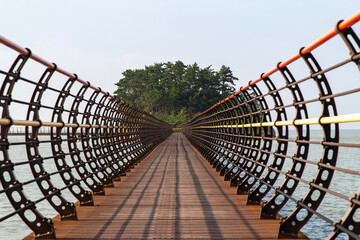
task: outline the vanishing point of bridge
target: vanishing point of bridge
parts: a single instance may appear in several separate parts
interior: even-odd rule
[[[134,239],[160,238],[167,239],[247,239],[306,238],[307,234],[319,239],[360,239],[360,173],[358,132],[343,129],[352,128],[359,129],[360,116],[359,103],[360,41],[356,30],[359,26],[360,11],[345,20],[338,22],[332,30],[258,78],[246,84],[233,94],[197,116],[182,126],[182,133],[174,133],[171,126],[113,96],[24,48],[0,36],[1,47],[9,52],[6,59],[9,65],[1,66],[0,73],[3,78],[0,91],[1,132],[0,149],[0,224],[1,238],[7,239],[7,235],[16,232],[20,236],[27,228],[33,232],[25,238],[54,239]],[[333,47],[342,48],[346,54],[329,59],[320,57],[322,53],[335,51]]]

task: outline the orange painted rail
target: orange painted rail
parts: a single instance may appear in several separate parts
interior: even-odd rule
[[[345,20],[340,22],[335,29],[333,29],[328,32],[307,46],[301,49],[301,54],[305,54],[310,52],[324,43],[332,38],[337,35],[338,30],[342,31],[350,27],[356,23],[360,20],[360,11],[359,11],[354,14]],[[263,74],[262,75],[263,78],[267,77],[274,73],[278,71],[278,67],[282,68],[288,65],[301,57],[299,53],[297,53],[288,59],[280,63],[278,66]],[[261,77],[251,81],[249,84],[242,87],[237,91],[233,94],[236,95],[240,93],[240,92],[245,90],[246,89],[262,80]],[[201,115],[218,105],[218,104],[222,102],[220,100],[220,102],[211,107],[207,110],[202,113],[198,114]],[[221,100],[226,102],[228,98]]]

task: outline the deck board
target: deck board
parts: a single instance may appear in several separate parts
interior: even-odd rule
[[[260,206],[246,206],[246,196],[236,195],[236,189],[230,187],[228,182],[224,182],[215,170],[210,167],[207,162],[189,143],[181,133],[175,133],[161,144],[143,161],[139,164],[120,182],[115,182],[115,188],[106,188],[106,196],[94,196],[95,206],[77,207],[78,220],[60,221],[58,217],[53,219],[56,230],[56,238],[61,239],[197,239],[276,239],[280,220],[259,220]]]

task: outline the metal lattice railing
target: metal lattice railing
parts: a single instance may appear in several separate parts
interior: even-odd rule
[[[330,229],[329,240],[341,237],[359,239],[360,229],[359,154],[360,142],[353,139],[360,133],[343,129],[350,128],[359,129],[360,115],[359,106],[360,80],[358,73],[360,66],[360,41],[354,30],[360,18],[360,11],[348,19],[339,22],[335,28],[307,47],[300,49],[299,53],[287,60],[278,64],[276,68],[264,74],[227,98],[197,116],[183,127],[183,132],[189,140],[232,186],[236,186],[238,194],[248,194],[247,204],[261,204],[261,218],[273,219],[282,216],[278,237],[297,237],[304,225],[316,225],[310,218],[324,221]],[[347,54],[350,49],[350,58],[344,54],[345,59],[332,59],[341,45]],[[341,215],[333,217],[330,213],[342,209]],[[319,224],[313,231],[318,232],[326,231]],[[353,137],[347,141],[346,134]],[[310,71],[310,76],[303,73]],[[347,188],[354,185],[351,191]]]
[[[77,219],[76,207],[71,201],[79,201],[80,205],[93,205],[93,194],[104,195],[104,187],[113,187],[113,181],[117,181],[147,155],[151,150],[173,132],[171,126],[101,90],[56,66],[31,53],[30,49],[25,49],[0,36],[0,42],[16,57],[8,71],[0,70],[3,80],[0,92],[0,121],[1,129],[0,152],[0,201],[1,207],[0,224],[17,214],[34,233],[36,237],[56,237],[52,220],[43,216],[41,209],[51,209],[50,216],[54,211],[63,219]],[[13,209],[6,206],[12,204]]]

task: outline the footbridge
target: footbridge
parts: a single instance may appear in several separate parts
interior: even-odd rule
[[[0,238],[9,239],[161,239],[308,239],[360,239],[360,107],[360,41],[358,36],[360,31],[360,11],[335,25],[335,27],[285,61],[276,64],[274,68],[242,86],[238,91],[201,113],[182,126],[182,132],[173,132],[172,126],[126,103],[88,82],[9,40],[0,36],[1,49],[7,53],[1,56],[0,123]]]

